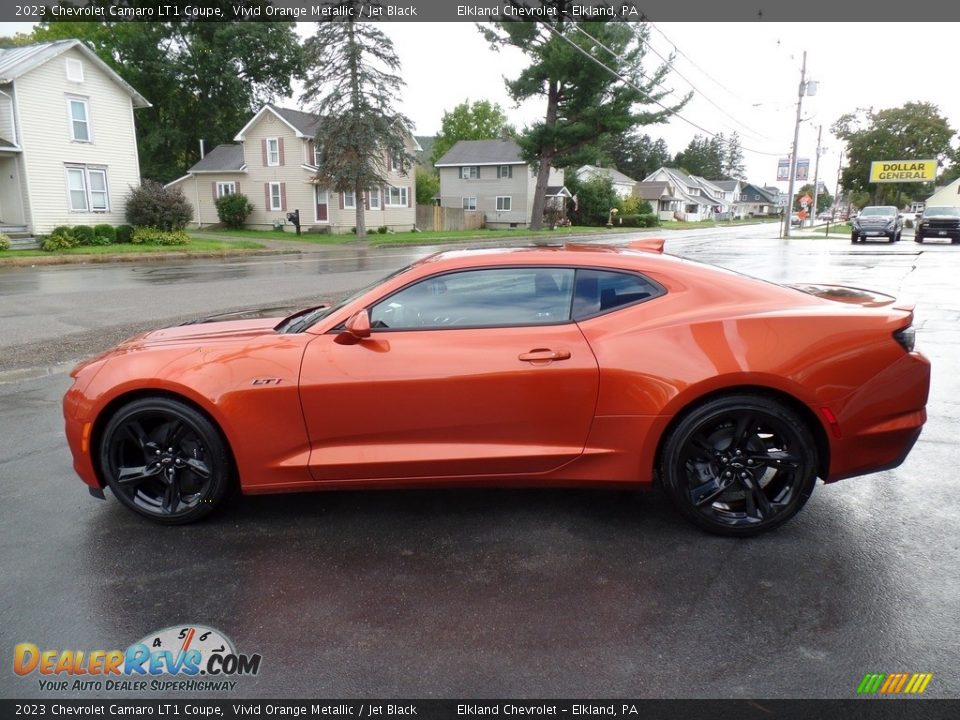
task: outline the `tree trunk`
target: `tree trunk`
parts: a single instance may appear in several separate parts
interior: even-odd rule
[[[541,147],[539,170],[536,183],[530,225],[530,229],[535,230],[542,229],[545,204],[545,195],[548,184],[553,159],[555,152],[553,147]],[[554,129],[557,121],[559,98],[559,89],[557,81],[552,80],[549,85],[548,94],[548,104],[545,119],[546,128]]]
[[[355,214],[356,226],[356,235],[358,239],[366,239],[365,214],[365,199],[364,192],[361,188],[357,187],[354,192],[356,208]]]

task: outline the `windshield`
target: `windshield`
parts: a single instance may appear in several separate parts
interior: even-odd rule
[[[876,216],[897,216],[897,208],[881,206],[883,207],[868,207],[863,209],[860,214],[861,217]]]
[[[942,206],[930,207],[924,211],[924,217],[949,216],[960,216],[960,208],[956,207]]]
[[[297,333],[303,331],[342,308],[373,288],[407,271],[413,265],[407,265],[365,286],[346,297],[329,306],[325,305],[320,306],[306,313],[298,312],[286,318],[274,328],[277,332],[286,333]]]

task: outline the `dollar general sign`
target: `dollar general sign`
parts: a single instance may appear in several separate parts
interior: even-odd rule
[[[931,182],[935,180],[937,165],[936,160],[911,160],[875,161],[871,162],[870,183],[924,182]]]

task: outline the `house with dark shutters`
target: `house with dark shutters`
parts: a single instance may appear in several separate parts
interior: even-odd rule
[[[182,190],[194,208],[193,222],[197,228],[219,223],[215,205],[216,199],[228,193],[241,193],[247,196],[254,208],[245,225],[256,230],[282,226],[291,232],[294,228],[286,219],[287,213],[298,209],[302,228],[341,233],[349,232],[356,225],[356,203],[363,203],[367,228],[387,227],[396,231],[410,231],[415,225],[415,187],[413,170],[384,153],[383,170],[387,183],[370,188],[359,197],[353,192],[336,192],[317,183],[314,138],[321,119],[312,114],[269,104],[259,110],[235,136],[234,143],[219,145],[188,170],[186,175],[169,184]],[[413,136],[409,136],[408,151],[413,156],[420,148]]]
[[[491,228],[505,228],[528,227],[531,221],[537,174],[521,156],[520,147],[511,139],[503,138],[491,140],[460,140],[436,162],[440,178],[440,206],[483,211],[485,226]],[[564,200],[572,196],[564,186],[564,171],[552,168],[549,175],[545,208],[556,207],[561,214],[564,209]]]

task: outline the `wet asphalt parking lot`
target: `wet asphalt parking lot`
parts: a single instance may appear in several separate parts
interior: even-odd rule
[[[260,302],[332,295],[356,288],[424,252],[407,249],[359,258],[349,256],[245,262],[198,262],[189,266],[26,268],[0,270],[4,366],[0,366],[0,648],[9,657],[15,644],[29,641],[45,648],[120,649],[160,628],[197,623],[222,630],[241,652],[263,655],[258,676],[238,678],[237,691],[211,697],[852,697],[865,672],[931,672],[927,697],[960,698],[960,495],[957,491],[960,418],[960,247],[915,243],[851,245],[846,240],[775,240],[762,229],[670,235],[666,250],[775,280],[836,282],[880,289],[917,300],[918,348],[934,362],[928,425],[905,464],[894,470],[818,488],[801,515],[774,533],[746,541],[711,537],[682,522],[660,494],[580,490],[348,492],[235,499],[201,525],[161,528],[125,512],[113,498],[93,500],[73,473],[62,431],[60,399],[70,382],[61,363],[111,343],[137,326]],[[0,697],[143,697],[139,692],[43,692],[34,676],[15,677],[8,661],[0,676]]]

